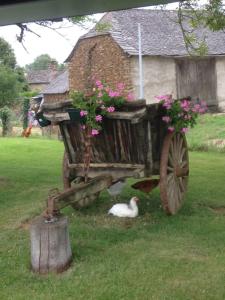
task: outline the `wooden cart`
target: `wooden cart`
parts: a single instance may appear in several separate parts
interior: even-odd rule
[[[180,133],[169,133],[162,119],[163,113],[163,108],[157,104],[146,105],[145,100],[139,100],[128,103],[119,111],[109,114],[104,120],[103,125],[103,129],[98,136],[92,138],[92,156],[89,173],[90,180],[87,184],[79,183],[83,175],[83,167],[84,137],[80,122],[75,120],[71,120],[67,109],[72,107],[71,100],[58,103],[44,104],[42,108],[43,116],[53,124],[59,125],[65,148],[65,152],[63,160],[63,177],[65,192],[67,196],[77,192],[76,185],[81,190],[86,190],[81,200],[78,196],[75,204],[86,205],[95,200],[101,190],[123,178],[133,177],[136,178],[150,177],[153,175],[158,175],[160,179],[160,194],[163,207],[167,214],[175,214],[182,205],[187,187],[189,172],[188,150],[186,140],[184,135]],[[111,180],[107,180],[107,184],[100,184],[106,176],[111,176]],[[96,189],[94,178],[101,178],[96,183],[100,188]],[[71,185],[76,188],[71,190]]]

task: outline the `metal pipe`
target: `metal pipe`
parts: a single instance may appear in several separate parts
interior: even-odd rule
[[[139,57],[139,98],[142,99],[144,98],[143,79],[143,70],[142,53],[142,48],[141,31],[141,26],[139,22],[138,24],[138,41]]]

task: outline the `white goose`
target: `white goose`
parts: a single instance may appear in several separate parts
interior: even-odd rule
[[[108,214],[111,214],[118,217],[128,217],[133,218],[138,216],[138,209],[137,202],[140,200],[136,197],[132,197],[130,200],[129,204],[121,203],[113,205],[111,209],[108,212]]]

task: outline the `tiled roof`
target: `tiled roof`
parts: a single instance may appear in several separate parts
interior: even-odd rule
[[[50,76],[49,70],[38,70],[36,71],[29,71],[27,74],[27,79],[29,84],[48,83],[50,82],[50,78],[49,74]]]
[[[69,81],[68,70],[65,71],[59,75],[43,90],[43,94],[61,94],[65,93],[69,91]]]
[[[184,56],[188,55],[185,46],[181,30],[179,25],[177,22],[177,11],[144,9],[132,9],[128,10],[116,11],[107,13],[99,22],[108,24],[109,29],[99,32],[95,28],[91,30],[79,39],[83,39],[105,34],[110,34],[120,47],[129,55],[138,55],[138,23],[141,23],[143,55],[160,56]],[[205,29],[196,31],[198,37],[205,35],[206,39],[206,43],[208,46],[208,55],[218,55],[225,54],[225,34],[222,32],[212,32]],[[73,50],[67,60],[69,60],[73,54],[74,50]]]

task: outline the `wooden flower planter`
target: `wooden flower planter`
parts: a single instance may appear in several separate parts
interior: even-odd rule
[[[111,174],[113,183],[122,178],[133,177],[137,178],[148,177],[155,175],[159,175],[160,179],[160,194],[164,210],[169,214],[175,214],[182,205],[187,186],[189,171],[188,151],[185,136],[179,133],[168,133],[165,123],[162,120],[163,111],[162,107],[157,104],[146,105],[145,100],[139,100],[127,103],[119,110],[110,114],[103,120],[103,129],[100,134],[92,139],[92,146],[91,163],[89,173],[90,180],[100,175]],[[67,112],[69,107],[71,107],[71,101],[69,100],[63,103],[49,104],[43,104],[43,111],[45,118],[54,124],[58,124],[62,135],[65,147],[65,154],[63,160],[63,177],[65,189],[69,188],[72,182],[78,182],[82,179],[83,173],[84,136],[79,122],[72,122]],[[80,204],[86,205],[94,200],[95,195],[90,195],[89,199],[80,200]]]

